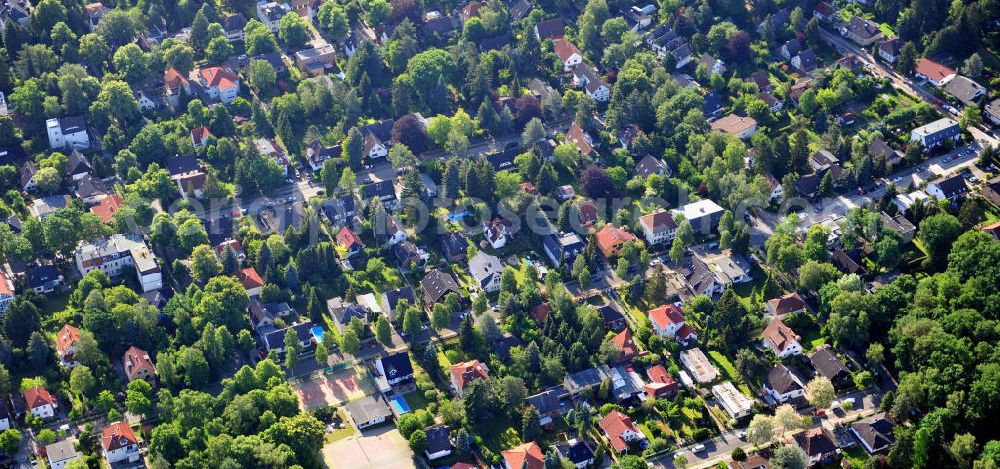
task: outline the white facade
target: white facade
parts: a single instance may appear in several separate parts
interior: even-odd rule
[[[56,150],[68,148],[79,150],[90,148],[89,136],[85,127],[74,126],[65,128],[59,118],[51,118],[46,121],[46,125],[48,137],[51,149]]]
[[[719,403],[733,419],[738,419],[749,415],[752,407],[753,401],[748,398],[739,391],[729,380],[725,382],[712,387],[712,393],[717,399]]]
[[[139,460],[141,456],[138,444],[132,443],[132,444],[111,450],[105,450],[101,452],[106,461],[112,464],[123,461],[135,462]]]
[[[40,419],[45,419],[54,417],[56,409],[52,404],[44,404],[37,407],[31,408],[31,414]]]
[[[97,269],[104,271],[109,277],[121,276],[128,267],[134,270],[145,293],[162,287],[162,275],[155,257],[138,235],[132,234],[125,235],[115,234],[108,238],[81,245],[76,254],[76,265],[82,277],[92,270]]]

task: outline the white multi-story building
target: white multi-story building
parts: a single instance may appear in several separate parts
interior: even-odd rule
[[[89,136],[87,132],[85,119],[79,115],[73,117],[53,118],[46,120],[46,127],[51,150],[56,150],[68,148],[72,149],[81,150],[89,148],[90,146]]]
[[[133,268],[144,292],[155,290],[162,288],[162,277],[161,270],[154,255],[149,249],[142,238],[136,234],[115,234],[108,238],[83,244],[78,249],[76,255],[76,264],[81,275],[85,275],[92,270],[99,269],[105,272],[108,276],[115,277],[123,274],[126,268]]]
[[[257,3],[256,7],[258,19],[273,33],[278,33],[280,19],[293,10],[287,3],[267,2],[262,1]]]
[[[135,462],[140,461],[141,455],[137,438],[131,427],[126,422],[118,422],[105,427],[102,432],[101,445],[102,443],[102,455],[109,464],[117,463],[122,461]]]

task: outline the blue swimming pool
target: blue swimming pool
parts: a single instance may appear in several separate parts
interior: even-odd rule
[[[397,396],[391,400],[391,404],[394,410],[397,415],[402,415],[411,411],[404,398],[401,396]]]

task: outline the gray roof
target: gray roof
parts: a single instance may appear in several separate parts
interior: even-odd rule
[[[802,389],[800,382],[785,365],[779,363],[768,372],[767,383],[770,388],[781,394],[785,394],[797,390]]]
[[[820,349],[808,357],[814,369],[821,375],[833,381],[842,379],[846,376],[849,376],[850,372],[833,351],[828,346]]]
[[[427,439],[426,451],[431,454],[452,449],[451,448],[450,437],[450,428],[446,425],[439,425],[426,429],[425,432]]]
[[[103,181],[88,174],[78,181],[76,185],[76,195],[81,198],[88,198],[96,195],[107,194],[108,192],[107,188]]]
[[[964,76],[957,75],[944,86],[944,91],[953,96],[964,104],[974,103],[980,97],[984,94],[985,90],[980,84]]]
[[[504,268],[499,258],[480,251],[469,260],[469,270],[471,275],[478,281],[480,289],[488,284],[493,276],[500,276]]]
[[[47,458],[50,463],[63,462],[68,462],[73,460],[82,458],[82,454],[75,449],[74,442],[70,439],[65,439],[60,441],[50,444],[45,447]]]
[[[943,192],[946,198],[952,198],[956,196],[961,195],[967,192],[968,188],[966,184],[965,179],[961,173],[933,183]]]
[[[556,412],[560,410],[559,399],[559,393],[554,390],[550,389],[540,393],[527,397],[526,402],[537,409],[541,415],[544,415],[552,412]]]
[[[882,33],[877,23],[865,19],[855,15],[846,26],[849,31],[854,34],[863,39],[869,39]]]
[[[893,430],[894,424],[885,411],[853,424],[850,426],[857,436],[863,440],[868,446],[876,451],[887,447],[894,442]]]
[[[600,365],[600,366],[580,371],[567,376],[564,381],[564,386],[569,393],[574,394],[600,384],[603,380],[612,378],[612,370],[606,365]]]
[[[392,417],[392,412],[380,395],[375,395],[371,396],[366,396],[356,400],[351,401],[344,405],[344,409],[348,412],[353,420],[357,423],[362,423],[371,421],[379,418],[386,419]]]

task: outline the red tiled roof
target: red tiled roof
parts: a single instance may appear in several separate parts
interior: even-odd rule
[[[8,277],[0,270],[0,295],[8,295],[12,297],[16,294],[11,287],[9,281]]]
[[[338,245],[343,246],[349,249],[356,245],[365,246],[361,239],[346,226],[345,226],[340,229],[336,235],[336,240]]]
[[[697,338],[697,334],[695,330],[688,324],[684,324],[677,332],[675,336],[678,340],[683,341],[687,341],[689,337],[694,336],[694,338]]]
[[[164,81],[167,86],[171,88],[175,88],[183,84],[188,84],[189,80],[181,74],[174,68],[168,68],[164,73]]]
[[[101,443],[105,451],[111,451],[137,444],[138,442],[135,434],[131,427],[126,422],[117,422],[105,427],[102,431]]]
[[[49,405],[56,406],[56,398],[45,389],[41,387],[34,387],[24,392],[23,396],[27,405],[28,409],[33,409]]]
[[[635,241],[636,237],[631,233],[609,223],[595,234],[595,238],[598,245],[603,254],[607,257],[619,246],[631,241]]]
[[[631,330],[627,327],[612,339],[612,342],[622,350],[622,361],[626,361],[636,356],[638,352]]]
[[[508,467],[519,469],[543,469],[545,466],[544,455],[539,445],[533,441],[501,452]]]
[[[581,154],[588,155],[593,154],[594,150],[592,143],[592,139],[575,121],[566,134],[567,139],[575,144],[578,148]]]
[[[609,440],[613,448],[620,453],[628,449],[629,445],[621,436],[627,429],[637,433],[640,432],[630,418],[616,410],[614,410],[600,420],[599,425]]]
[[[774,351],[778,354],[783,353],[792,341],[798,340],[798,336],[787,326],[780,320],[780,319],[774,318],[764,330],[762,334],[763,338]]]
[[[915,69],[916,73],[924,76],[931,80],[940,81],[948,76],[956,74],[955,70],[953,70],[933,60],[925,58],[921,58],[917,63]]]
[[[96,205],[90,208],[90,211],[99,217],[103,223],[110,223],[113,219],[114,214],[123,204],[123,200],[117,195],[113,194],[103,199]]]
[[[217,87],[221,90],[226,90],[235,87],[238,80],[239,80],[237,76],[224,68],[216,66],[202,69],[198,72],[202,80],[210,87]]]
[[[142,370],[146,370],[151,374],[156,374],[155,366],[147,352],[132,345],[125,353],[123,357],[124,370],[130,381],[134,380],[138,372]]]
[[[666,304],[648,311],[648,316],[661,328],[665,328],[672,324],[679,324],[684,322],[683,312],[679,308],[672,304]]]
[[[988,234],[992,234],[995,237],[1000,238],[1000,221],[994,223],[982,226],[978,229]]]
[[[213,137],[213,135],[207,127],[201,126],[195,128],[191,130],[191,134],[192,138],[196,144],[203,144],[209,137]]]
[[[489,379],[488,370],[485,365],[476,360],[466,361],[451,366],[450,370],[454,381],[460,390],[463,390],[469,382],[478,379]]]
[[[580,52],[574,44],[564,39],[559,38],[554,41],[554,50],[561,60],[565,62],[570,59],[573,54],[580,54]]]
[[[235,253],[240,254],[243,250],[242,243],[238,240],[234,240],[230,239],[220,243],[214,248],[218,256],[223,256],[225,252],[227,247],[232,247]]]
[[[241,270],[239,274],[239,278],[245,289],[249,290],[255,288],[263,286],[263,282],[256,270],[252,266]]]
[[[79,329],[71,325],[67,324],[57,334],[56,346],[57,352],[61,355],[66,354],[67,350],[75,344],[79,339]]]
[[[656,365],[647,369],[647,375],[651,382],[645,385],[645,389],[650,397],[656,397],[662,394],[676,391],[678,387],[678,383],[668,372],[663,365]]]
[[[805,308],[805,303],[798,294],[794,292],[790,292],[780,297],[769,300],[767,302],[775,314],[782,315],[786,314],[790,312],[799,311]]]
[[[815,11],[821,14],[822,16],[826,17],[830,16],[833,12],[832,6],[825,1],[820,1],[822,2],[817,3],[815,7]]]

